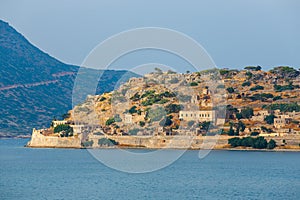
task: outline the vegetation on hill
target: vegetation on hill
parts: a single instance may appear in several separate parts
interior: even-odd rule
[[[299,105],[296,103],[279,103],[281,104],[274,103],[276,104],[264,105],[263,108],[271,110],[280,110],[282,112],[291,112],[295,111],[298,112],[300,111],[300,105]]]
[[[263,149],[267,148],[270,149],[274,149],[276,146],[276,142],[273,140],[271,139],[268,143],[267,140],[263,137],[245,137],[241,138],[237,137],[233,137],[235,138],[228,139],[228,144],[230,144],[232,148],[233,147],[240,147],[238,146],[246,147],[250,147],[258,149]]]

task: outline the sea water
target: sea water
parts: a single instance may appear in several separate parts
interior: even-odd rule
[[[174,200],[191,199],[300,199],[300,152],[264,152],[242,151],[213,151],[203,159],[199,159],[197,151],[186,151],[182,157],[167,167],[151,173],[133,174],[122,172],[109,168],[94,158],[87,150],[81,149],[33,149],[24,147],[28,140],[24,139],[8,139],[0,141],[0,199],[26,199],[30,200],[53,199],[153,199],[170,199]],[[130,150],[137,152],[144,152],[148,150]]]

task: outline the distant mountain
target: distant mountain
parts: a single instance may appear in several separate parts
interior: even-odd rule
[[[79,68],[78,66],[70,65],[63,63],[47,54],[31,44],[28,40],[7,23],[0,20],[0,115],[0,136],[9,135],[30,134],[33,127],[40,128],[49,126],[49,122],[54,117],[59,117],[71,109],[72,91],[76,75]],[[106,70],[103,74],[98,84],[97,94],[113,90],[119,79],[126,81],[129,78],[137,75],[127,71],[120,71]],[[95,76],[97,74],[95,70],[91,69],[86,69],[82,72]]]

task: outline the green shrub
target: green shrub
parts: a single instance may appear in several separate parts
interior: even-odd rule
[[[271,114],[267,116],[266,116],[264,120],[267,124],[273,124],[274,122],[275,115]]]
[[[54,129],[54,133],[58,133],[64,131],[66,133],[73,133],[73,128],[71,127],[67,124],[60,124],[62,125],[57,125]]]
[[[276,103],[276,104],[267,105],[263,106],[263,108],[271,110],[276,110],[278,109],[282,112],[291,112],[295,111],[298,112],[300,111],[300,107],[297,103],[293,102],[295,103],[284,103],[280,104]]]
[[[230,87],[226,89],[229,93],[233,93],[235,91],[233,87]]]
[[[247,81],[242,84],[243,87],[248,86],[252,85],[251,84],[251,82],[249,81]]]
[[[162,99],[156,103],[160,104],[164,104],[170,101],[167,99]]]
[[[259,94],[255,94],[249,97],[247,97],[253,101],[260,100],[260,101],[264,101],[270,98],[271,98],[275,97],[271,94],[269,93],[263,93]]]
[[[265,137],[260,137],[254,138],[250,137],[238,138],[240,137],[236,137],[234,138],[228,139],[228,144],[229,144],[233,147],[243,146],[246,147],[250,147],[259,149],[263,149],[268,147],[268,143],[266,139],[263,138]],[[271,143],[269,145],[271,148],[274,144],[272,140],[272,142],[270,141]],[[276,143],[275,144],[276,146]]]
[[[241,112],[242,118],[247,119],[251,118],[254,114],[253,112],[253,108],[247,107],[246,107],[242,109]]]
[[[250,91],[264,90],[264,87],[259,85],[257,85],[251,88],[250,87]]]
[[[119,143],[114,140],[107,138],[102,138],[98,140],[98,145],[103,146],[112,146],[119,145],[117,144]]]
[[[267,145],[267,148],[270,149],[274,149],[276,147],[276,143],[272,138]]]
[[[149,90],[145,92],[141,97],[142,98],[149,97],[147,96],[154,95],[155,94],[155,90]]]
[[[107,127],[108,126],[114,123],[115,123],[115,119],[113,118],[109,118],[106,122]]]
[[[278,66],[280,67],[276,67],[273,69],[269,71],[274,74],[279,75],[282,77],[289,78],[294,78],[298,76],[299,76],[300,72],[297,70],[291,67],[285,66]]]
[[[106,97],[101,97],[99,101],[102,102],[100,101],[105,101],[106,99]]]
[[[261,130],[265,132],[272,133],[274,131],[272,129],[268,128],[264,127],[266,126],[261,126]]]
[[[198,86],[198,83],[196,82],[192,82],[191,81],[190,86]]]
[[[279,100],[283,98],[280,96],[275,96],[273,99],[273,101]]]
[[[258,67],[252,66],[248,66],[243,69],[254,71],[258,71],[262,69],[261,66],[256,66]]]
[[[250,135],[253,136],[258,136],[259,134],[259,132],[254,131],[253,133],[252,131]]]
[[[144,121],[140,121],[139,124],[142,128],[143,127],[145,126],[145,122]]]
[[[165,97],[170,98],[172,97],[175,97],[177,95],[175,93],[167,91],[164,92],[160,94],[161,97]]]
[[[205,122],[200,122],[199,125],[201,130],[208,131],[208,130],[210,126],[211,122],[209,122],[203,121]]]
[[[130,99],[130,100],[135,101],[136,101],[140,100],[141,96],[140,97],[139,93],[135,93]]]
[[[91,147],[93,144],[93,140],[89,141],[82,142],[82,146],[86,148],[87,147]]]
[[[128,112],[131,114],[133,114],[137,112],[136,108],[138,108],[136,106],[132,106],[129,110]]]
[[[247,71],[245,74],[249,80],[250,79],[251,79],[253,75],[251,72]]]
[[[295,88],[299,88],[299,86],[298,85],[294,85],[290,84],[288,85],[283,85],[285,86],[278,85],[274,85],[274,90],[277,92],[281,92],[287,90],[294,90]]]

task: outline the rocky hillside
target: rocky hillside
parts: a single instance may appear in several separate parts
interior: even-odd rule
[[[28,40],[7,23],[0,20],[0,98],[1,102],[0,107],[0,136],[9,135],[30,134],[32,127],[40,128],[49,126],[49,122],[54,117],[60,118],[65,113],[71,109],[71,99],[74,79],[79,68],[78,66],[65,64],[50,56],[28,42]],[[113,89],[120,78],[125,79],[137,75],[126,71],[105,71],[98,85],[97,92],[99,94],[110,91]],[[87,69],[83,72],[92,76],[96,75],[95,71],[91,69]]]
[[[210,125],[204,122],[199,125],[192,120],[180,120],[179,112],[187,110],[194,111],[200,110],[203,111],[216,111],[216,117],[225,120],[221,127],[225,134],[234,135],[242,134],[248,126],[248,134],[255,132],[253,128],[257,128],[261,131],[274,132],[274,117],[283,115],[287,112],[300,112],[300,86],[299,71],[291,67],[282,66],[276,67],[268,72],[262,71],[260,67],[249,66],[242,70],[219,69],[188,74],[177,74],[171,71],[167,72],[157,71],[139,78],[132,78],[118,89],[113,92],[94,96],[88,96],[87,100],[82,104],[78,105],[71,111],[69,120],[81,124],[94,125],[103,127],[104,133],[111,134],[149,135],[159,132],[159,126],[167,135],[169,131],[180,135],[180,130],[185,130],[184,134],[186,134],[186,128],[191,127],[205,129]],[[296,131],[300,130],[298,117],[291,118],[292,123],[284,125],[287,127],[292,128]],[[217,112],[220,107],[226,107],[226,114],[221,112]],[[267,113],[266,116],[260,117],[261,113]],[[279,110],[276,115],[272,114],[275,110]],[[279,127],[276,131],[282,131]]]

